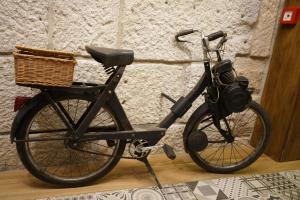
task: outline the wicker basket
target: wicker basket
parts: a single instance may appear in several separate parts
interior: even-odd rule
[[[67,87],[71,86],[73,81],[74,67],[76,63],[74,58],[74,54],[70,53],[50,50],[36,49],[20,46],[16,46],[16,51],[14,52],[15,66],[15,80],[17,84],[26,85],[39,85],[50,86]]]

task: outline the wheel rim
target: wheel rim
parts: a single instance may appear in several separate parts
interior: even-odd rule
[[[50,140],[52,141],[25,142],[25,148],[30,162],[34,167],[47,176],[58,180],[67,181],[76,181],[85,180],[102,172],[106,167],[112,163],[120,145],[120,140],[112,141],[114,145],[109,145],[106,140],[91,141],[82,143],[79,143],[77,150],[70,147],[65,140]],[[66,138],[66,128],[54,110],[49,104],[40,110],[31,121],[27,130],[25,139],[40,139]],[[61,104],[70,115],[72,119],[76,124],[85,110],[87,109],[91,102],[84,99],[66,99],[59,101]],[[115,127],[115,130],[119,130],[116,121],[111,113],[107,109],[101,108],[92,122],[90,128],[98,129],[108,127]],[[111,155],[109,156],[96,155],[100,154]]]
[[[266,134],[266,125],[263,119],[259,113],[250,106],[242,112],[238,113],[233,113],[226,117],[227,122],[224,120],[220,121],[222,129],[227,131],[229,126],[232,131],[232,135],[234,136],[234,140],[232,143],[228,143],[220,133],[212,122],[212,117],[207,116],[200,120],[193,130],[202,130],[207,136],[209,141],[214,143],[209,143],[207,147],[203,150],[199,152],[195,152],[196,157],[200,160],[206,165],[210,167],[222,169],[231,168],[239,166],[252,161],[260,151],[262,147],[265,140]]]

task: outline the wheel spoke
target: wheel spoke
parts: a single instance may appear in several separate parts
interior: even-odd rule
[[[227,145],[222,145],[222,151],[220,151],[220,154],[216,162],[217,165],[221,157],[224,153],[225,147]]]
[[[213,122],[210,123],[201,128],[200,130],[203,130],[213,124]]]
[[[206,160],[213,155],[212,159],[213,157],[214,159],[214,155],[215,157],[218,152],[222,147],[221,145],[219,148],[218,146],[218,149],[210,154],[208,155],[210,156],[206,156],[204,159]]]
[[[77,113],[78,109],[79,99],[77,101],[75,112],[73,121],[76,122]]]
[[[231,166],[232,153],[232,146],[231,144],[230,157],[230,163],[229,163]]]
[[[238,144],[240,143],[234,143],[238,146],[235,146],[243,151],[241,152],[244,152],[246,156],[249,155],[249,152],[248,152],[243,148]]]
[[[235,164],[237,164],[238,163],[235,152],[233,146],[232,142],[231,145],[231,147],[233,152],[234,160],[236,161]]]
[[[262,129],[259,131],[263,132],[258,136],[259,142],[257,145],[253,146],[250,145],[252,134],[254,127],[257,123],[257,119],[260,124],[264,124],[261,127],[266,128],[264,119],[260,115],[260,110],[257,110],[257,106],[252,103],[242,112],[236,113],[232,113],[225,118],[220,121],[220,128],[224,131],[233,135],[233,141],[229,143],[224,138],[219,132],[212,120],[211,116],[202,117],[205,119],[203,120],[199,119],[198,124],[193,129],[201,130],[207,135],[208,141],[211,141],[206,148],[200,152],[192,152],[191,155],[195,155],[195,159],[200,163],[204,163],[202,166],[209,169],[215,169],[212,171],[234,171],[235,169],[239,169],[248,165],[252,162],[252,158],[257,159],[258,155],[257,153],[261,151],[262,145],[265,139],[266,129]],[[217,141],[221,141],[218,144]],[[223,141],[225,143],[220,143]]]
[[[73,141],[70,141],[70,137],[65,137],[68,131],[56,113],[56,111],[47,104],[41,106],[26,128],[25,134],[25,138],[20,140],[32,140],[43,139],[43,141],[25,142],[26,149],[24,151],[29,160],[36,169],[37,173],[44,177],[50,177],[62,183],[69,181],[76,182],[82,182],[90,176],[94,176],[105,171],[105,169],[114,165],[112,161],[119,158],[114,156],[120,147],[120,140],[116,140],[113,146],[108,146],[105,140],[101,140],[78,143],[78,149],[73,149]],[[88,109],[92,102],[84,99],[74,98],[67,98],[56,102],[61,104],[74,122]],[[95,126],[91,124],[87,131],[101,131],[102,129],[107,132],[111,131],[118,130],[118,126],[111,113],[105,108],[101,108],[101,109],[93,120],[93,124],[98,124]],[[104,124],[104,127],[96,127],[100,124]],[[126,145],[122,142],[122,149]],[[52,140],[55,138],[60,140]],[[104,154],[108,156],[100,156]],[[81,149],[85,151],[78,150]]]

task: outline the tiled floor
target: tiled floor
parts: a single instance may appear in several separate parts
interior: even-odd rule
[[[291,199],[296,200],[300,199],[300,170],[292,170],[294,171],[288,171],[258,175],[231,177],[201,181],[190,182],[182,184],[164,185],[162,190],[156,187],[153,187],[124,190],[109,192],[103,192],[60,197],[55,197],[43,199],[44,200],[253,200],[257,199],[270,200],[289,200]]]
[[[145,195],[152,192],[153,199],[159,198],[160,191],[149,188],[155,184],[152,178],[143,163],[133,160],[121,160],[114,170],[103,178],[87,186],[72,188],[63,188],[53,185],[47,184],[35,178],[25,170],[6,171],[0,173],[0,200],[26,200],[41,199],[49,197],[62,196],[68,196],[78,194],[94,194],[99,193],[107,195],[112,195],[105,191],[116,191],[133,188],[145,188],[142,190],[127,190],[124,191],[132,191],[132,198],[138,197],[141,198],[141,195]],[[225,198],[230,197],[230,187],[225,188],[223,194],[216,189],[225,187],[226,182],[224,178],[231,178],[231,186],[233,177],[250,176],[254,174],[263,174],[294,170],[300,170],[300,161],[280,162],[274,161],[267,156],[263,156],[250,166],[240,171],[229,174],[222,174],[210,173],[200,168],[185,154],[178,154],[176,160],[169,160],[164,154],[158,155],[150,156],[149,160],[158,178],[162,184],[169,188],[164,192],[169,192],[169,199],[175,198],[178,194],[171,194],[171,191],[187,188],[192,188],[199,184],[200,188],[203,186],[201,191],[206,188],[207,181],[216,180],[220,181],[212,184],[207,184],[211,187],[207,193],[202,194],[198,192],[193,193],[194,197],[199,199],[199,195],[210,194],[204,198],[200,197],[200,199],[213,199],[214,195]],[[181,195],[188,200],[188,197],[193,197],[190,192],[182,191]],[[178,183],[187,183],[188,187],[179,187],[183,185],[181,184],[177,187],[170,184],[176,184]],[[251,181],[252,186],[255,182],[245,179],[245,183]],[[126,195],[126,200],[130,200],[131,196]],[[244,189],[247,185],[240,189],[244,193]],[[148,196],[145,196],[144,200],[149,200]],[[123,198],[122,197],[114,199],[119,200]],[[259,190],[265,187],[258,187]],[[285,178],[290,176],[284,175]],[[105,198],[110,199],[115,200],[112,198]],[[245,198],[241,200],[247,200]]]

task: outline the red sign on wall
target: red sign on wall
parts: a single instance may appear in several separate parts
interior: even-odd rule
[[[300,7],[287,7],[283,9],[281,17],[280,23],[286,25],[284,24],[291,25],[295,25],[297,22],[300,10]]]

